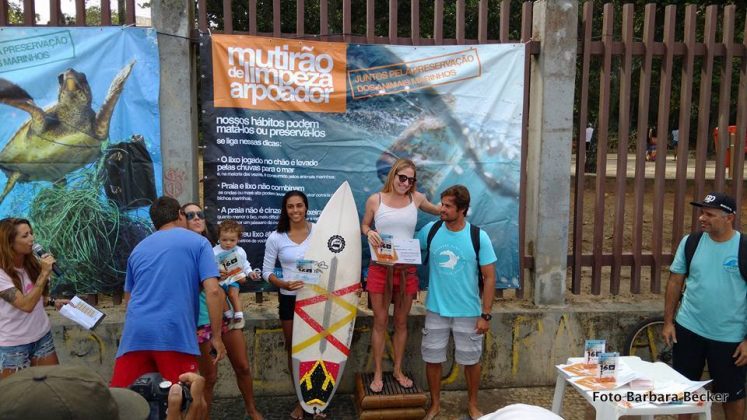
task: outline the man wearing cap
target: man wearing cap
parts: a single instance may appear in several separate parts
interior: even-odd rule
[[[737,207],[734,198],[722,193],[710,193],[702,201],[690,203],[700,209],[699,223],[703,232],[688,268],[685,253],[686,237],[681,240],[670,269],[670,277],[666,288],[663,339],[669,345],[673,345],[673,368],[691,380],[700,380],[706,360],[714,386],[711,392],[727,394],[724,410],[726,420],[743,420],[745,410],[745,379],[747,371],[747,283],[740,274],[738,256],[741,233],[732,228]]]
[[[102,378],[91,369],[81,366],[65,366],[56,365],[33,367],[22,371],[0,382],[0,417],[4,420],[53,420],[97,420],[101,419],[114,420],[144,420],[149,418],[150,412],[149,403],[139,394],[127,388],[108,388]],[[203,395],[204,385],[204,378],[192,372],[183,374],[179,378],[180,382],[189,385],[192,402],[184,413],[180,411],[182,395],[181,384],[173,384],[167,397],[168,407],[166,420],[203,419],[206,413],[206,406]]]

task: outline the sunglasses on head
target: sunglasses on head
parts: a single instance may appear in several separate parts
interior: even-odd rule
[[[197,217],[198,218],[203,220],[205,219],[205,215],[203,211],[191,211],[189,212],[184,212],[185,216],[188,221],[190,221]]]
[[[397,176],[400,182],[403,183],[409,182],[410,185],[414,185],[416,181],[416,178],[414,177],[409,177],[405,175],[401,174],[397,174]]]

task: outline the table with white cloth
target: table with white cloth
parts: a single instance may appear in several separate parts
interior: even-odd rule
[[[701,403],[685,402],[665,404],[657,404],[653,402],[630,404],[615,402],[617,396],[612,394],[627,395],[632,389],[627,385],[623,385],[615,389],[596,391],[587,390],[573,381],[579,377],[575,377],[562,370],[559,366],[552,406],[552,412],[561,416],[561,410],[566,384],[570,383],[596,410],[596,420],[603,420],[617,419],[622,416],[627,415],[640,416],[645,419],[653,420],[654,415],[691,414],[698,414],[708,420],[711,420],[711,408],[712,402],[705,390],[701,385],[694,391],[693,395],[698,395]],[[653,363],[644,361],[635,356],[623,356],[618,359],[639,378],[644,378],[652,381],[656,392],[656,387],[668,384],[695,384],[696,387],[701,384],[687,379],[667,364],[660,362]],[[569,358],[567,364],[582,363],[584,358]]]

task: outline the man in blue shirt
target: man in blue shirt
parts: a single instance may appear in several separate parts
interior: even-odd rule
[[[479,267],[471,237],[471,226],[465,219],[470,201],[469,191],[463,185],[455,185],[445,190],[441,195],[441,209],[440,216],[442,224],[431,241],[429,255],[429,287],[426,302],[427,310],[421,350],[423,359],[426,363],[426,372],[432,402],[425,419],[431,420],[440,412],[440,387],[442,363],[446,361],[446,351],[450,335],[453,334],[455,345],[455,361],[464,366],[468,393],[468,413],[474,419],[483,416],[477,406],[477,395],[481,373],[480,359],[482,354],[484,334],[489,328],[495,285],[495,272],[494,263],[497,259],[487,234],[480,229],[479,236]],[[429,223],[417,234],[422,249],[427,249],[427,238],[433,223]],[[484,283],[481,299],[478,278],[478,268],[482,274]]]
[[[204,237],[186,229],[186,218],[177,201],[169,197],[159,197],[150,208],[150,216],[157,231],[146,238],[135,247],[128,260],[124,292],[124,300],[127,307],[123,332],[117,354],[111,385],[115,387],[127,387],[143,374],[158,371],[166,380],[176,383],[183,372],[196,372],[199,353],[196,331],[200,290],[204,287],[213,335],[212,343],[217,353],[216,362],[224,356],[226,351],[221,338],[222,308],[225,296],[218,282],[218,268],[215,262],[211,245]]]
[[[663,339],[669,345],[673,345],[673,368],[691,380],[700,380],[706,360],[713,383],[713,393],[727,393],[724,409],[726,420],[743,420],[745,410],[745,376],[747,369],[747,284],[740,274],[738,255],[741,233],[732,229],[737,207],[734,199],[722,193],[710,193],[702,201],[690,203],[702,209],[698,221],[703,232],[688,268],[685,253],[686,236],[680,243],[670,270],[670,277],[666,288]],[[686,287],[682,295],[683,282]]]

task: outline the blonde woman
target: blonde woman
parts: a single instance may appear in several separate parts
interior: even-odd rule
[[[362,233],[373,247],[378,247],[382,242],[381,235],[386,234],[396,238],[413,239],[419,210],[436,215],[440,213],[440,207],[429,202],[425,195],[416,190],[416,166],[410,159],[398,159],[393,165],[387,176],[386,181],[381,191],[367,198],[361,229]],[[394,335],[393,339],[394,355],[393,378],[404,388],[413,387],[413,381],[403,373],[401,366],[407,338],[407,319],[414,297],[418,290],[418,280],[415,266],[395,267],[392,277],[392,294],[394,298]],[[374,315],[374,327],[372,333],[372,344],[375,368],[373,380],[370,385],[371,391],[378,393],[383,389],[382,362],[384,346],[384,335],[388,322],[388,310],[390,302],[386,298],[386,287],[387,267],[371,261],[368,272],[367,287]],[[406,279],[404,285],[400,284],[402,276]]]

